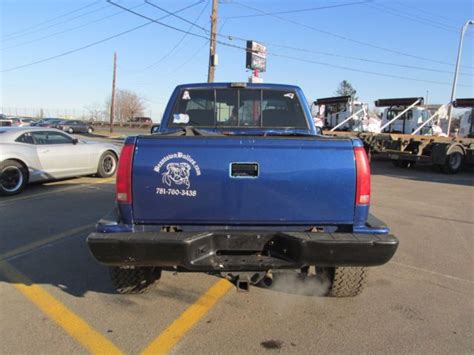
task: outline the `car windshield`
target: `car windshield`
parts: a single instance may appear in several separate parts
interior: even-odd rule
[[[177,127],[187,126],[204,127],[231,127],[254,128],[258,127],[269,128],[290,128],[307,129],[308,125],[296,92],[290,90],[250,89],[186,89],[181,91],[172,113],[170,126]]]

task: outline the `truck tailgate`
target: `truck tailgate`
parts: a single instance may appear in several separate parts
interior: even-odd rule
[[[133,187],[133,216],[135,223],[174,225],[186,224],[215,225],[293,225],[352,224],[354,216],[355,182],[356,176],[353,148],[350,140],[331,139],[318,137],[196,137],[157,136],[138,137],[134,156],[132,181]]]

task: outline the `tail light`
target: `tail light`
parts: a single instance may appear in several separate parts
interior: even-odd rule
[[[369,205],[370,203],[370,166],[368,158],[365,149],[362,147],[355,147],[354,151],[356,166],[356,205]]]
[[[122,149],[119,160],[118,165],[116,181],[116,201],[122,203],[132,203],[132,188],[131,183],[132,165],[134,150],[134,144],[125,144]]]

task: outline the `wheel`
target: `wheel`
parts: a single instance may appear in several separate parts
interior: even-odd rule
[[[152,267],[110,267],[110,275],[112,283],[116,291],[121,294],[138,294],[147,292],[156,281],[160,279],[161,275],[161,269]]]
[[[88,135],[89,134],[92,134],[93,132],[93,130],[90,126],[87,130]]]
[[[330,286],[326,295],[332,297],[353,297],[359,295],[364,289],[367,279],[368,269],[364,267],[337,267],[333,268],[317,268],[317,274],[321,273],[330,280]]]
[[[99,160],[98,170],[97,171],[97,175],[103,178],[109,177],[113,175],[115,173],[117,166],[117,158],[115,154],[111,151],[106,151],[108,152],[103,153]]]
[[[463,151],[459,148],[454,148],[446,157],[445,163],[441,166],[443,172],[447,174],[454,174],[458,173],[461,169],[463,164],[464,156]]]
[[[71,134],[75,132],[74,131],[72,128],[68,128],[67,132]]]
[[[25,187],[28,181],[28,173],[27,168],[18,162],[13,160],[6,160],[0,164],[0,195],[5,196],[9,196],[17,194],[21,192]]]

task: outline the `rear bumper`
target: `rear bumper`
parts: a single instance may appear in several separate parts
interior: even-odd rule
[[[103,264],[114,266],[137,266],[176,267],[181,270],[209,272],[228,271],[257,271],[273,269],[294,269],[309,265],[324,266],[374,266],[384,264],[392,258],[398,246],[397,238],[389,234],[318,233],[290,232],[211,231],[213,232],[179,232],[175,233],[159,232],[139,232],[93,233],[88,236],[87,243],[94,257]]]

